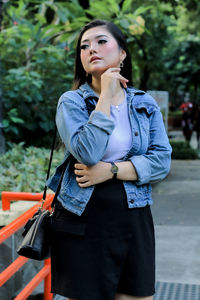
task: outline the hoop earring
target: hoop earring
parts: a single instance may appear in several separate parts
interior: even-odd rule
[[[124,65],[123,60],[121,63],[120,61],[120,66],[121,68],[125,66]]]

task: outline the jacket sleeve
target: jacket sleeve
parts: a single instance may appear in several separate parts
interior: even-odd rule
[[[157,107],[152,113],[149,118],[150,127],[149,128],[149,143],[147,152],[145,154],[133,156],[130,159],[134,166],[136,170],[138,176],[138,180],[136,182],[137,185],[140,185],[148,183],[154,183],[159,181],[166,177],[169,172],[170,168],[171,160],[171,155],[172,149],[169,143],[168,136],[167,136],[163,121],[161,112]]]
[[[57,109],[56,120],[57,127],[62,140],[64,143],[68,151],[79,161],[87,165],[93,165],[100,161],[103,156],[107,146],[109,136],[112,132],[114,128],[114,123],[107,115],[102,112],[97,111],[93,111],[89,118],[84,99],[74,91],[70,91],[62,95],[59,101]]]

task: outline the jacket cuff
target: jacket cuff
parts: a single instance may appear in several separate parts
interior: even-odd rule
[[[138,176],[138,180],[135,182],[138,186],[139,185],[145,184],[150,182],[151,178],[151,170],[150,165],[148,161],[144,156],[140,155],[141,156],[135,156],[131,157],[130,161],[131,161],[135,168]]]
[[[105,131],[109,134],[111,134],[115,126],[114,122],[104,113],[99,111],[93,111],[90,116],[89,119],[88,123],[90,123],[100,128]]]

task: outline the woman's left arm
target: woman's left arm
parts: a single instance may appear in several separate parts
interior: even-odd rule
[[[140,185],[150,183],[157,182],[161,180],[166,177],[169,172],[170,168],[171,160],[171,155],[172,149],[169,143],[161,113],[159,109],[155,109],[152,113],[149,120],[149,143],[147,152],[143,154],[139,155],[134,155],[126,161],[119,162],[115,162],[119,170],[117,174],[117,178],[121,180],[135,181],[135,184]],[[111,164],[101,161],[93,166],[89,167],[82,164],[75,164],[75,174],[79,176],[77,176],[77,181],[80,187],[87,187],[110,179],[114,176],[111,171]]]
[[[107,180],[112,179],[113,175],[111,171],[111,167],[112,167],[111,163],[101,161],[95,165],[91,166],[88,166],[81,163],[76,163],[74,173],[75,173],[77,182],[80,187],[88,187],[92,185],[98,184]],[[118,168],[117,177],[117,179],[121,180],[132,181],[136,181],[137,179],[137,174],[134,166],[131,161],[124,161],[120,162],[115,162]]]
[[[147,152],[143,154],[139,155],[135,155],[129,158],[136,170],[138,176],[138,180],[136,182],[137,185],[141,185],[149,183],[154,183],[160,181],[166,177],[170,170],[171,162],[171,155],[172,149],[170,144],[168,138],[161,113],[159,107],[152,112],[149,118],[149,142]]]

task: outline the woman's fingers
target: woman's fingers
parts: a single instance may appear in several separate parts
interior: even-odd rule
[[[82,170],[85,168],[85,165],[81,163],[77,163],[75,164],[74,165],[75,169]]]
[[[77,163],[73,166],[75,167],[74,172],[76,176],[76,180],[79,186],[82,187],[86,187],[85,183],[86,184],[87,182],[87,186],[89,186],[88,183],[88,179],[86,175],[86,166],[80,163]]]
[[[126,82],[130,81],[124,77],[119,73],[116,73],[116,76],[117,78]]]
[[[127,82],[130,81],[124,77],[120,74],[121,68],[110,68],[106,70],[102,76],[105,74],[105,75],[109,75],[110,74],[111,78],[113,75],[117,75],[116,76],[115,78],[123,80]]]
[[[121,83],[124,88],[127,88],[127,83],[121,80],[120,81]]]
[[[81,188],[88,187],[92,185],[92,182],[89,181],[86,176],[82,176],[80,177],[76,177],[76,180],[78,184]]]
[[[88,182],[84,182],[86,183],[78,183],[78,184],[81,188],[85,188],[91,186],[92,184]]]
[[[85,170],[83,169],[75,169],[74,172],[77,176],[83,176],[85,174]]]
[[[110,74],[110,77],[120,80],[121,83],[127,83],[129,80],[122,76],[121,74],[117,72],[112,72],[114,73]]]
[[[88,181],[86,177],[87,176],[83,176],[79,177],[76,177],[76,181],[79,183],[84,183]]]
[[[129,80],[128,80],[119,74],[118,75],[120,76],[116,76],[116,79],[119,79],[120,83],[122,84],[124,88],[127,88],[127,84]]]

